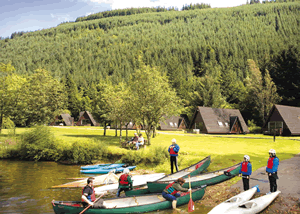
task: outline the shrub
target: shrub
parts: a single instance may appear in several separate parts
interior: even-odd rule
[[[261,127],[257,126],[256,125],[254,122],[254,120],[248,120],[248,128],[251,134],[252,133],[256,133],[257,134],[262,132],[262,131]]]
[[[21,144],[19,153],[21,159],[36,160],[34,161],[43,160],[53,160],[55,161],[59,159],[61,155],[62,154],[58,151],[54,136],[51,132],[49,127],[43,126],[38,126],[36,127],[30,131],[23,134],[22,133],[21,140]]]

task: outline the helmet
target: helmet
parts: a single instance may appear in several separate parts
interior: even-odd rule
[[[270,149],[269,152],[269,153],[274,154],[276,154],[276,151],[274,149]]]
[[[174,137],[171,141],[172,143],[176,143],[176,139]]]
[[[244,155],[244,157],[246,161],[250,161],[250,157],[248,155]]]
[[[126,167],[123,171],[124,174],[129,174],[129,169],[127,168]]]

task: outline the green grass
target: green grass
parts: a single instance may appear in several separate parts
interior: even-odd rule
[[[271,148],[275,149],[280,160],[289,159],[300,152],[300,137],[276,137],[276,142],[273,142],[273,136],[268,136],[255,134],[243,135],[219,135],[189,134],[181,131],[173,132],[158,131],[156,138],[151,139],[151,145],[144,149],[137,151],[120,148],[119,137],[115,137],[115,130],[107,130],[107,136],[103,136],[103,129],[99,127],[68,127],[64,128],[50,127],[56,138],[66,143],[71,143],[79,140],[87,143],[96,139],[108,145],[109,151],[113,154],[124,155],[130,152],[134,157],[138,153],[143,156],[150,155],[151,147],[160,146],[166,149],[171,143],[171,138],[176,138],[177,142],[180,147],[179,160],[179,168],[182,169],[200,160],[211,154],[212,162],[208,170],[212,171],[227,167],[238,163],[242,161],[245,154],[250,156],[254,171],[259,168],[266,165],[268,157],[268,152]],[[164,164],[154,165],[141,164],[137,168],[144,168],[158,172],[170,173],[169,161],[167,159]],[[9,137],[8,130],[4,130],[0,136],[0,142]],[[17,137],[29,129],[27,128],[18,128],[16,131]],[[133,136],[135,130],[129,130],[129,137]],[[126,134],[125,129],[122,133],[124,139]]]

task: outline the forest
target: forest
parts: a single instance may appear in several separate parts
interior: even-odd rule
[[[18,125],[25,125],[46,122],[59,110],[69,111],[75,118],[81,110],[88,110],[95,114],[100,121],[120,120],[102,109],[97,104],[103,102],[102,95],[107,87],[112,92],[118,92],[129,87],[131,92],[140,97],[141,89],[137,94],[134,88],[148,88],[147,84],[137,83],[134,77],[143,71],[145,72],[139,79],[147,78],[143,75],[148,75],[155,79],[151,72],[159,72],[170,88],[162,84],[161,90],[172,94],[171,100],[175,100],[181,112],[191,116],[196,106],[205,106],[217,108],[236,108],[241,110],[246,121],[250,120],[260,126],[264,123],[269,110],[274,103],[292,106],[300,106],[300,66],[299,62],[300,18],[300,4],[296,1],[278,3],[258,4],[253,3],[231,8],[190,7],[181,11],[171,10],[137,12],[131,15],[117,15],[112,12],[92,18],[78,18],[74,23],[65,23],[53,28],[33,32],[14,34],[13,39],[0,39],[0,63],[2,94],[23,89],[32,92],[18,98],[28,114],[25,119],[16,114],[17,107],[12,110],[14,105],[5,100],[2,95],[0,110],[1,117],[8,118]],[[39,95],[39,88],[44,91],[44,100],[49,96],[51,102],[43,100]],[[35,115],[38,111],[42,112],[42,117]],[[40,77],[45,84],[38,84]],[[152,90],[158,92],[154,87],[148,87]],[[34,97],[39,97],[37,104]],[[135,9],[127,9],[133,13]],[[5,109],[5,105],[10,107]]]

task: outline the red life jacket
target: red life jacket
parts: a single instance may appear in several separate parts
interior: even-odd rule
[[[95,194],[94,187],[92,187],[93,192],[92,195],[88,195],[87,198],[88,200],[92,201],[92,202],[96,200]],[[82,195],[83,195],[83,191],[85,187],[83,187],[82,191]],[[83,199],[81,200],[84,202],[85,202]]]
[[[267,168],[272,169],[273,167],[273,161],[275,157],[270,157],[268,160]]]
[[[118,182],[122,185],[128,185],[129,183],[127,179],[128,178],[128,174],[124,174],[120,176],[120,181]]]
[[[247,173],[248,169],[248,162],[243,161],[245,162],[242,163],[242,167],[241,171]]]
[[[178,153],[174,151],[174,148],[170,148],[170,152],[171,156],[173,154],[178,154]]]
[[[176,190],[172,187],[175,182],[171,183],[166,187],[166,191],[167,190],[169,194],[174,195],[179,191]]]

